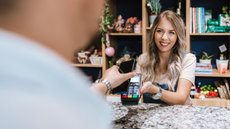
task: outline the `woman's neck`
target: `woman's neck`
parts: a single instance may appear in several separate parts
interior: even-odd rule
[[[167,69],[168,61],[169,61],[170,53],[159,53],[159,57],[160,61],[158,65],[159,65],[159,72],[162,74],[166,73]]]

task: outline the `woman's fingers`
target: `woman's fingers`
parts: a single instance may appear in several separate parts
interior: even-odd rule
[[[127,80],[135,76],[137,74],[133,72],[127,73],[121,73],[118,71],[119,67],[115,65],[113,66],[107,70],[105,72],[104,76],[101,78],[104,79],[108,80],[111,84],[112,88],[115,88]]]
[[[144,82],[142,87],[141,90],[142,95],[144,93],[152,93],[153,95],[155,86],[151,84],[153,83],[149,81],[148,82]]]

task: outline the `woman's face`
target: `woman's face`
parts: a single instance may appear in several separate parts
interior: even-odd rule
[[[156,29],[155,34],[155,38],[156,46],[157,46],[160,53],[170,53],[171,50],[175,43],[176,43],[177,39],[177,34],[173,26],[170,21],[169,21],[165,18],[163,18],[159,23],[159,24]]]

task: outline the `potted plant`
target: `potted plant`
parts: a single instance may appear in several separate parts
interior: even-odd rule
[[[156,17],[160,12],[162,7],[160,3],[160,0],[146,0],[147,6],[147,7],[149,10],[149,14],[150,14],[149,18],[150,26],[152,25]]]
[[[201,57],[199,61],[201,62],[199,63],[207,64],[211,64],[211,60],[214,55],[212,54],[213,55],[208,55],[206,51],[205,53],[203,50],[203,55]]]

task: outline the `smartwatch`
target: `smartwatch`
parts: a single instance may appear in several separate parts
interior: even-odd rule
[[[159,86],[159,90],[157,94],[153,95],[152,94],[152,99],[157,100],[159,100],[161,98],[162,94],[162,90]]]

